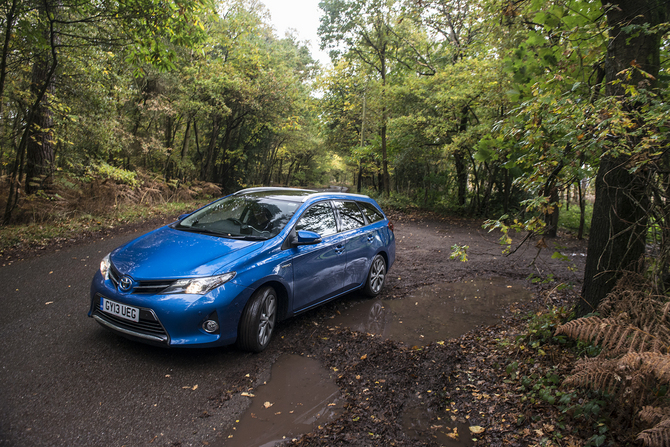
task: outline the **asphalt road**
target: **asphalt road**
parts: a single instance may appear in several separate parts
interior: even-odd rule
[[[214,441],[248,407],[248,399],[237,397],[218,403],[215,398],[234,384],[263,379],[277,353],[270,350],[254,356],[229,348],[198,350],[181,350],[157,348],[129,341],[109,332],[87,317],[90,281],[102,257],[114,248],[140,234],[135,233],[58,251],[0,267],[1,300],[0,323],[0,446],[72,446],[203,445],[203,441]]]

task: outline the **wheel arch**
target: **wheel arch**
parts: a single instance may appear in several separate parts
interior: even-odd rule
[[[388,254],[385,250],[381,250],[374,256],[379,255],[381,255],[384,260],[386,267],[387,272],[388,272],[389,266],[389,261]],[[375,257],[371,258],[374,259],[374,258]]]
[[[264,287],[271,286],[274,290],[277,295],[278,303],[278,307],[277,320],[280,321],[286,318],[288,313],[289,301],[289,295],[285,285],[279,281],[274,280],[270,280],[256,285],[255,290],[258,290]]]

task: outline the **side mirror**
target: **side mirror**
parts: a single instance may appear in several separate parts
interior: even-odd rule
[[[312,245],[320,243],[322,240],[321,236],[317,233],[309,231],[300,230],[296,232],[296,236],[292,239],[291,243],[295,246],[302,245]]]

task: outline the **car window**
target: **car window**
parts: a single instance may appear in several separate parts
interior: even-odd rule
[[[365,202],[357,202],[363,212],[369,223],[377,222],[384,219],[383,215],[373,204]]]
[[[190,215],[178,223],[174,228],[187,231],[204,232],[229,237],[255,239],[267,239],[275,236],[283,229],[300,205],[299,202],[283,200],[270,197],[259,197],[247,195],[230,196],[213,203]]]
[[[296,225],[296,230],[302,230],[311,231],[317,233],[322,237],[334,234],[337,232],[336,222],[333,210],[329,202],[321,202],[313,205],[304,212]]]
[[[334,204],[340,217],[340,221],[342,226],[341,231],[345,231],[361,227],[365,225],[365,220],[358,206],[355,202],[349,202],[335,201]]]

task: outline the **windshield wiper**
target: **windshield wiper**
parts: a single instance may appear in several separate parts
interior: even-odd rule
[[[267,237],[257,236],[241,235],[243,236],[233,236],[231,235],[227,237],[238,240],[255,241],[263,241],[268,239]]]
[[[227,233],[223,233],[211,230],[201,227],[195,227],[197,228],[178,225],[173,228],[180,230],[197,233],[208,234],[218,236],[227,237],[231,235]]]

